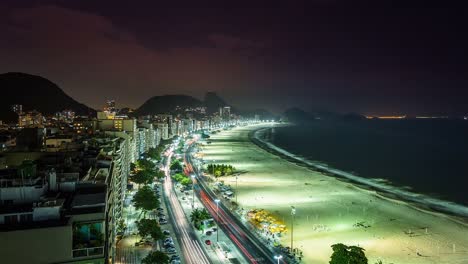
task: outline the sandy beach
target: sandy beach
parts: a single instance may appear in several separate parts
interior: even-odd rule
[[[267,210],[284,220],[289,230],[291,225],[291,205],[297,209],[294,225],[294,246],[304,251],[304,263],[328,263],[331,252],[331,245],[337,243],[362,246],[365,250],[371,264],[381,259],[384,263],[433,263],[468,264],[468,225],[454,221],[450,217],[440,214],[428,213],[414,208],[403,202],[389,200],[378,196],[376,192],[359,188],[351,184],[295,164],[270,153],[253,144],[249,139],[249,133],[266,125],[255,125],[247,127],[241,127],[211,135],[211,143],[202,148],[202,157],[207,164],[212,162],[230,164],[241,171],[246,171],[238,178],[238,201],[241,207],[248,209],[258,208]],[[224,182],[235,188],[235,177],[223,177]],[[290,231],[281,238],[284,245],[290,246]],[[360,222],[363,226],[355,225]]]

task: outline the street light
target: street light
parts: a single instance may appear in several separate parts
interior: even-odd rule
[[[213,200],[215,201],[216,205],[217,225],[217,231],[216,229],[217,237],[217,242],[219,242],[219,204],[220,200],[218,199]]]
[[[238,207],[238,177],[236,174],[236,195],[235,193],[236,200],[236,204]]]
[[[291,206],[291,214],[292,218],[291,233],[291,249],[294,253],[293,242],[293,236],[294,220],[296,212],[296,208],[293,206]]]
[[[274,256],[275,259],[277,259],[277,263],[279,264],[280,263],[280,259],[282,259],[282,255],[277,255],[279,256]]]
[[[194,193],[195,177],[197,177],[193,174],[191,175],[192,181],[192,209],[194,209]]]

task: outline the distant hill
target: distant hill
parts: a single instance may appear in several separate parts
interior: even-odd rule
[[[205,96],[203,101],[190,96],[184,95],[171,95],[155,96],[146,101],[146,102],[133,113],[137,116],[152,114],[169,113],[175,113],[181,110],[175,110],[178,108],[183,109],[191,107],[198,107],[203,106],[207,108],[207,113],[211,114],[219,111],[219,107],[230,106],[223,99],[213,92],[208,92]],[[231,107],[231,113],[237,112],[237,110]]]
[[[283,119],[289,122],[296,123],[300,123],[307,122],[311,121],[315,119],[315,116],[299,108],[288,108],[283,114]]]
[[[149,99],[140,107],[133,113],[138,116],[145,115],[175,112],[178,107],[184,108],[189,107],[197,107],[205,105],[201,101],[193,97],[185,95],[165,95],[161,96],[155,96]]]
[[[23,111],[37,110],[45,115],[53,114],[60,111],[68,109],[72,110],[81,115],[95,114],[94,110],[76,101],[65,93],[54,83],[42,77],[18,72],[11,72],[0,74],[0,90],[2,93],[0,97],[0,120],[11,122],[17,120],[17,115],[11,109],[12,104],[19,104],[23,105]]]
[[[204,100],[204,104],[207,108],[207,112],[211,114],[212,113],[219,111],[219,109],[220,107],[229,106],[225,101],[214,92],[207,92],[205,95]],[[232,113],[232,108],[231,111]]]

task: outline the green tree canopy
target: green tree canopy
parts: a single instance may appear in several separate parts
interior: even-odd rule
[[[154,177],[154,176],[151,171],[144,170],[140,170],[130,177],[130,180],[138,184],[149,184],[153,181]]]
[[[183,170],[182,163],[181,165],[180,161],[176,160],[171,164],[170,169],[176,171],[181,171]]]
[[[170,260],[170,258],[164,253],[160,251],[154,251],[150,253],[142,260],[142,263],[145,264],[168,264]]]
[[[368,264],[368,261],[363,248],[355,246],[349,246],[339,243],[340,244],[335,244],[331,246],[333,250],[333,253],[331,257],[330,264]]]
[[[163,238],[164,237],[161,229],[158,223],[155,219],[145,219],[145,218],[136,222],[137,228],[139,233],[141,237],[145,237],[150,236],[155,240],[159,240]]]
[[[208,211],[204,208],[203,209],[195,208],[190,215],[190,221],[194,224],[197,229],[200,229],[201,222],[212,218],[212,217]]]
[[[138,161],[137,159],[136,165],[139,170],[149,170],[151,171],[155,169],[155,165],[152,161],[144,159],[139,159]]]
[[[154,191],[148,186],[142,186],[144,187],[140,188],[134,196],[132,201],[133,201],[135,208],[140,209],[144,211],[148,211],[153,210],[159,207],[160,206],[160,202],[159,200],[154,193]]]

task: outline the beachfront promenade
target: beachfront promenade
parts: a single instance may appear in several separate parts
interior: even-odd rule
[[[312,171],[306,168],[284,160],[254,145],[249,139],[248,135],[252,130],[261,128],[262,124],[248,127],[241,127],[211,135],[211,144],[202,147],[202,157],[206,164],[212,162],[229,164],[244,172],[238,177],[236,194],[240,206],[246,209],[265,209],[273,213],[280,219],[284,220],[289,229],[291,224],[291,205],[297,209],[294,224],[294,245],[304,252],[304,263],[327,263],[332,252],[330,246],[336,243],[342,243],[350,245],[358,245],[366,249],[366,253],[371,263],[381,260],[385,263],[453,263],[464,264],[468,263],[468,227],[461,222],[456,222],[446,215],[425,212],[416,209],[403,202],[389,200],[379,196],[373,191],[361,189],[347,182]],[[234,187],[236,182],[235,177],[224,177],[220,179]],[[281,238],[283,245],[288,246],[290,242],[290,232]]]

